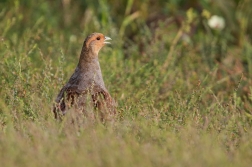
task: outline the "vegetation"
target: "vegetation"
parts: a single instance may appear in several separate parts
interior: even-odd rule
[[[252,166],[252,57],[252,30],[251,11],[252,2],[248,0],[199,0],[185,1],[141,0],[137,1],[129,0],[87,0],[83,1],[59,0],[54,1],[46,0],[15,0],[11,1],[4,0],[0,2],[0,83],[0,166],[146,166]],[[100,32],[112,38],[113,42],[111,46],[104,47],[100,53],[100,62],[105,82],[111,94],[117,101],[119,114],[114,123],[103,124],[98,122],[94,124],[84,119],[84,124],[80,126],[71,123],[71,111],[66,115],[65,119],[61,122],[55,120],[51,111],[54,100],[58,92],[73,72],[77,62],[84,38],[92,32]],[[211,29],[207,23],[211,15],[218,15],[224,17],[226,27],[222,30]]]

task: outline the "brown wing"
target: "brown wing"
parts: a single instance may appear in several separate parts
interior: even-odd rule
[[[55,101],[55,104],[53,108],[53,112],[54,114],[56,119],[60,116],[58,115],[63,115],[65,114],[67,109],[67,105],[73,105],[74,101],[76,96],[80,96],[78,95],[84,90],[78,90],[78,85],[80,82],[81,78],[80,76],[81,72],[79,68],[77,67],[75,70],[75,71],[70,78],[68,82],[60,91]]]
[[[53,112],[56,119],[60,117],[60,115],[64,115],[66,112],[67,108],[71,107],[74,103],[76,99],[75,98],[79,96],[78,90],[77,92],[76,89],[77,88],[64,86],[61,90],[57,97],[55,101],[55,104],[53,108]]]
[[[100,89],[101,90],[95,91],[95,92],[92,96],[93,104],[94,102],[94,107],[97,108],[100,113],[100,116],[102,121],[106,120],[110,120],[116,112],[116,106],[115,102],[108,92],[104,90]]]
[[[80,81],[80,77],[79,76],[80,72],[79,72],[78,68],[76,68],[74,73],[70,78],[68,82],[60,91],[55,101],[55,104],[53,108],[53,112],[56,119],[61,115],[66,113],[67,105],[68,104],[72,105],[73,104],[75,99],[74,98],[80,94],[81,90],[78,90],[78,85]]]

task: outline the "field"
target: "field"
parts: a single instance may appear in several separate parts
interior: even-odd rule
[[[135,0],[88,0],[84,1],[58,0],[54,1],[44,0],[1,0],[0,5],[0,157],[0,166],[34,166],[39,167],[62,166],[100,166],[104,167],[143,166],[186,166],[191,167],[214,166],[251,166],[252,162],[252,31],[251,10],[252,2],[248,0],[231,0],[215,1],[195,0],[191,1]],[[105,83],[110,93],[117,103],[118,114],[113,123],[90,122],[87,118],[82,126],[71,124],[71,111],[60,121],[55,120],[51,109],[59,91],[73,73],[76,66],[84,39],[92,32],[100,32],[112,38],[112,45],[104,47],[99,54],[99,58]],[[208,24],[211,15],[219,15],[225,19],[225,27],[221,29],[211,28]]]

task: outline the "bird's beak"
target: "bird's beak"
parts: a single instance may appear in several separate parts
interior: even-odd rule
[[[104,44],[111,44],[111,43],[107,41],[109,40],[113,40],[109,37],[105,36]]]

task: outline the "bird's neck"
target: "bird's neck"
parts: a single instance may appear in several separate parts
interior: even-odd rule
[[[83,52],[85,53],[84,55],[82,51],[82,53],[79,60],[78,67],[77,67],[81,72],[81,74],[84,80],[88,80],[94,82],[91,84],[95,84],[100,86],[104,88],[105,88],[105,85],[103,79],[99,62],[98,57],[98,55],[93,55],[93,53],[91,52]]]

